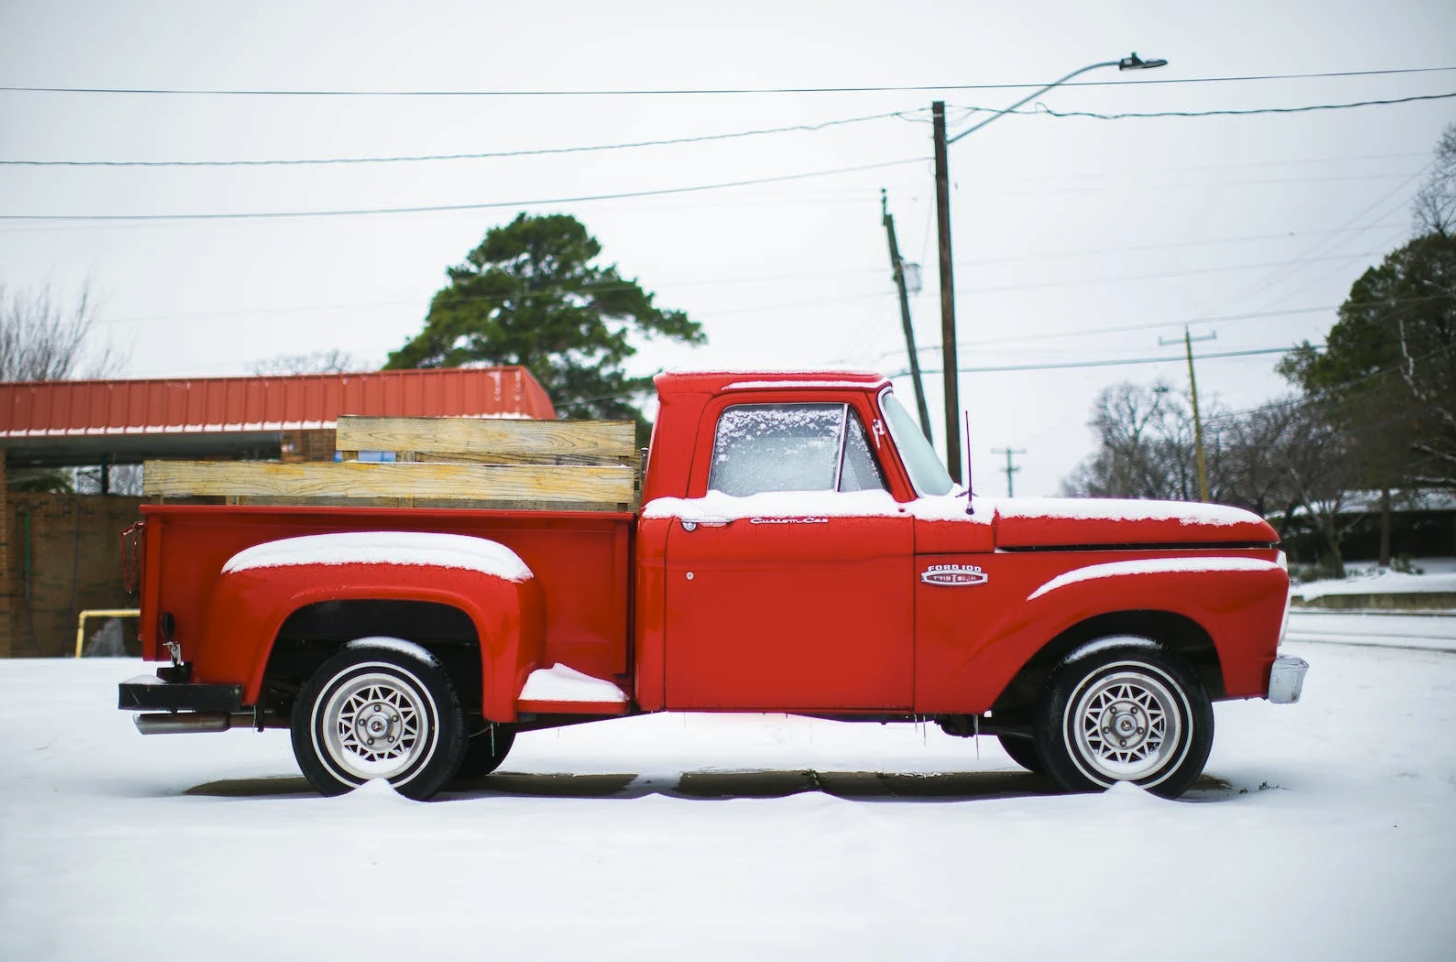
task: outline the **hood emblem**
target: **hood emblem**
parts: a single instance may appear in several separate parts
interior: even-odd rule
[[[979,566],[951,564],[932,565],[920,574],[921,581],[926,584],[957,587],[983,584],[987,582],[989,577]]]

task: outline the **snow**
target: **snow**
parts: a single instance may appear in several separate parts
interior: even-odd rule
[[[1378,638],[1382,643],[1412,648],[1456,652],[1456,616],[1450,613],[1362,611],[1340,612],[1291,608],[1289,614],[1289,625],[1286,638],[1293,641],[1316,641],[1337,644],[1367,645],[1372,637]]]
[[[398,653],[427,664],[438,664],[437,659],[427,649],[412,641],[386,636],[371,636],[352,640],[344,646],[350,649],[377,649]]]
[[[1085,581],[1133,575],[1147,575],[1172,573],[1259,572],[1277,569],[1278,565],[1272,562],[1245,558],[1192,557],[1143,559],[1091,565],[1073,570],[1058,576],[1045,583],[1029,596],[1029,601],[1068,585]]]
[[[550,668],[533,670],[520,694],[520,700],[574,702],[606,702],[619,703],[627,701],[627,695],[613,683],[582,673],[562,664],[557,664]]]
[[[1186,524],[1203,524],[1225,526],[1263,522],[1259,516],[1245,510],[1224,505],[1121,499],[1026,498],[1022,499],[987,499],[1004,518],[1064,518],[1084,520],[1126,520],[1130,521],[1173,520]]]
[[[1285,647],[1313,664],[1300,704],[1220,703],[1208,779],[1177,803],[1123,785],[1103,795],[1064,796],[1014,767],[991,738],[954,739],[931,727],[842,724],[776,715],[655,714],[520,735],[501,772],[424,805],[401,798],[381,782],[331,800],[313,795],[299,777],[283,730],[144,739],[115,707],[115,682],[144,669],[129,659],[0,660],[0,958],[30,962],[315,960],[366,950],[381,959],[470,955],[539,960],[715,960],[1020,958],[1217,960],[1445,960],[1456,937],[1456,654],[1301,643]]]
[[[878,381],[823,380],[748,380],[729,383],[722,390],[805,389],[849,389],[862,391],[883,389],[891,383],[889,379],[881,377]]]
[[[737,497],[717,491],[710,491],[702,498],[656,498],[643,507],[642,516],[646,518],[676,518],[709,523],[768,517],[807,517],[900,516],[907,513],[907,506],[897,502],[887,491],[840,492],[826,491],[765,492]]]
[[[702,498],[657,498],[643,507],[642,516],[649,518],[675,518],[710,523],[759,518],[810,517],[912,517],[927,521],[990,524],[994,516],[995,505],[982,499],[975,500],[975,514],[967,516],[965,495],[925,496],[906,503],[897,502],[887,491],[834,492],[828,491],[766,492],[743,496],[732,496],[719,491],[710,491]]]
[[[1316,581],[1295,585],[1291,591],[1292,595],[1309,599],[1333,595],[1370,594],[1399,594],[1456,592],[1456,570],[1451,570],[1447,563],[1450,559],[1436,559],[1436,563],[1428,565],[1424,559],[1417,564],[1426,570],[1419,574],[1398,572],[1387,569],[1374,569],[1353,574],[1348,578]]]
[[[223,567],[223,574],[261,568],[314,564],[333,565],[357,563],[437,566],[473,570],[514,582],[526,582],[534,575],[514,551],[494,541],[462,535],[421,532],[363,531],[298,537],[259,544],[234,555]]]

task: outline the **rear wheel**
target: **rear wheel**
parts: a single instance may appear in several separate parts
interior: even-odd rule
[[[351,643],[321,666],[304,685],[294,705],[291,729],[294,754],[305,777],[324,795],[342,794],[374,778],[385,778],[404,796],[424,800],[438,792],[457,771],[465,745],[465,718],[455,688],[441,663],[421,646],[400,639],[366,638]]]
[[[1176,655],[1145,639],[1120,636],[1091,643],[1069,657],[1049,679],[1037,709],[1034,745],[1048,775],[1069,791],[1100,791],[1119,781],[1129,781],[1167,798],[1180,796],[1201,773],[1212,745],[1214,721],[1211,703],[1199,680]]]

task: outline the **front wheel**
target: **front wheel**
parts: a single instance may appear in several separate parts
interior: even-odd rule
[[[1034,744],[1048,775],[1069,791],[1101,791],[1120,781],[1128,781],[1169,799],[1181,795],[1201,773],[1212,746],[1214,721],[1211,703],[1197,676],[1174,654],[1144,638],[1103,638],[1073,653],[1049,679],[1037,709]]]
[[[301,689],[293,709],[291,731],[295,758],[310,783],[324,795],[338,795],[376,778],[386,778],[400,794],[422,801],[436,794],[457,772],[465,745],[465,716],[454,687],[442,664],[424,648],[400,639],[366,638],[354,641],[322,665]]]

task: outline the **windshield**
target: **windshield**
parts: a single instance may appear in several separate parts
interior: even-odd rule
[[[954,483],[931,445],[910,413],[902,406],[889,390],[880,395],[880,405],[887,421],[890,432],[917,492],[922,495],[946,495],[954,489]]]

